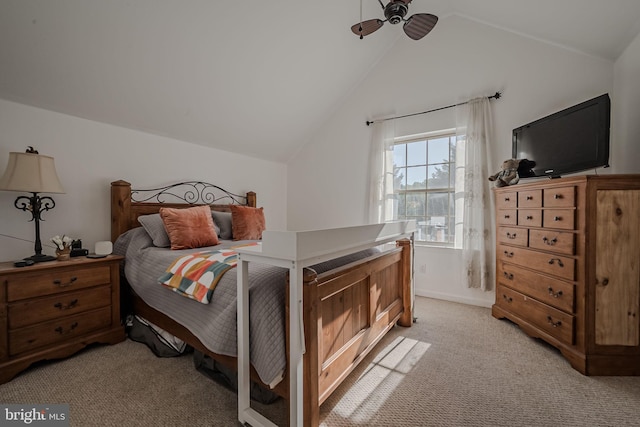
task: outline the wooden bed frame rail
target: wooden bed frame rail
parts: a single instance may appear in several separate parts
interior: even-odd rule
[[[407,327],[412,326],[412,243],[408,238],[396,241],[396,247],[373,255],[361,260],[327,272],[319,274],[309,268],[304,268],[303,303],[304,329],[306,349],[303,359],[304,426],[319,426],[319,407],[395,324]],[[120,234],[139,225],[138,216],[158,212],[160,207],[188,207],[193,205],[168,203],[138,203],[131,200],[131,185],[125,181],[116,181],[111,184],[112,238],[114,242]],[[215,360],[232,369],[237,370],[237,358],[216,354],[211,351],[187,329],[164,314],[150,307],[129,289],[132,311],[164,329]],[[272,390],[285,399],[289,398],[288,368],[284,379]],[[286,305],[286,353],[289,358],[288,299]],[[247,205],[256,207],[256,193],[247,193]],[[252,380],[268,388],[259,378],[252,367],[251,374]],[[213,210],[228,211],[228,205],[211,205]]]

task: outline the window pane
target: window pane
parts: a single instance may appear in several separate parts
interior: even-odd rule
[[[394,178],[393,182],[394,188],[394,192],[402,189],[406,189],[406,168],[394,168]]]
[[[429,178],[427,187],[430,189],[445,188],[449,188],[449,180],[450,182],[449,173],[449,163],[446,164],[432,165],[428,167],[428,172]]]
[[[431,164],[438,163],[449,162],[449,140],[450,139],[447,137],[429,140],[428,151],[428,163]]]
[[[423,220],[417,220],[416,223],[417,224],[416,229],[415,239],[419,241],[427,241],[428,239],[428,229],[427,222]]]
[[[393,147],[393,155],[394,167],[406,166],[406,145],[404,144],[398,144]]]
[[[449,138],[450,140],[450,162],[455,164],[456,158],[456,138],[457,137],[453,136]]]
[[[454,198],[455,196],[453,191],[449,193],[449,215],[453,217],[455,216],[455,202]]]
[[[424,192],[419,194],[406,194],[406,216],[425,216],[425,207],[426,201]]]
[[[426,141],[415,142],[406,144],[407,150],[407,166],[420,165],[426,164]]]
[[[418,166],[406,168],[407,174],[406,188],[410,190],[419,189],[426,189],[427,179],[427,168],[424,166]]]
[[[449,206],[448,208],[449,192],[432,192],[428,193],[427,204],[427,216],[439,216],[444,217],[448,216]]]
[[[406,213],[406,208],[405,195],[406,194],[402,193],[397,195],[398,211],[398,217],[401,218],[405,217]]]

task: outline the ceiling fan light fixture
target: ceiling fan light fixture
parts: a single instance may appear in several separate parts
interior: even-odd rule
[[[397,24],[403,21],[404,16],[407,14],[408,8],[403,2],[395,2],[391,1],[393,2],[388,3],[384,9],[384,13],[385,17],[389,23],[393,24]]]

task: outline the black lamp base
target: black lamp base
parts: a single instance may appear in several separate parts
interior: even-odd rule
[[[26,260],[30,260],[34,262],[35,263],[53,261],[57,259],[55,256],[53,256],[42,254],[36,254],[29,257],[23,259]]]

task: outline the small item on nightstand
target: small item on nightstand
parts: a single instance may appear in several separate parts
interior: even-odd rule
[[[99,241],[95,243],[95,248],[94,252],[99,255],[108,255],[112,253],[113,249],[113,245],[111,241]]]
[[[71,258],[72,257],[86,256],[89,253],[87,249],[79,248],[72,248],[70,254]]]
[[[14,262],[14,266],[17,267],[21,267],[30,266],[34,264],[34,261],[30,259],[22,259],[24,260],[19,260]]]
[[[108,255],[102,254],[97,254],[94,253],[86,255],[87,258],[94,259],[104,258]]]

